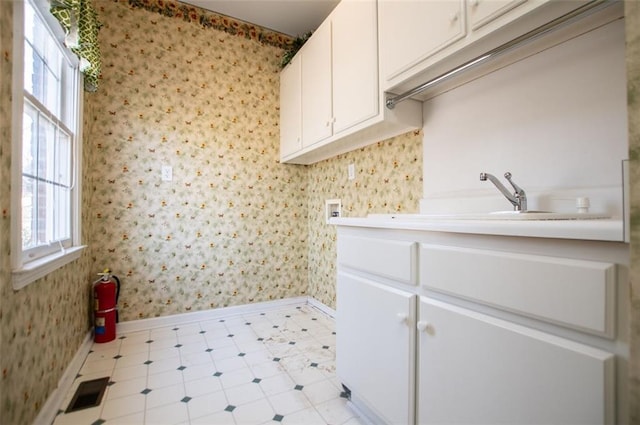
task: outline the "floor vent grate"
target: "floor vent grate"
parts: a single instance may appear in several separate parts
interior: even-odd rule
[[[103,396],[110,379],[109,377],[104,377],[80,383],[65,413],[68,413],[84,409],[98,406],[101,402]]]

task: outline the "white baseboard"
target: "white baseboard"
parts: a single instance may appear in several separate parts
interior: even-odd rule
[[[334,318],[336,317],[336,310],[330,307],[316,299],[311,297],[308,297],[307,303],[313,307],[314,307],[331,317]]]
[[[352,393],[352,399],[347,402],[347,407],[358,416],[358,420],[366,425],[374,425],[386,423],[363,403],[356,398],[354,401],[354,396]]]
[[[213,309],[145,319],[122,322],[117,324],[117,333],[125,333],[146,330],[161,327],[208,320],[242,314],[247,314],[277,309],[293,305],[301,305],[310,304],[316,306],[310,302],[312,298],[305,296],[298,297],[234,306]],[[314,300],[316,303],[321,304],[320,302]],[[317,307],[321,310],[323,308]]]
[[[80,347],[67,367],[58,383],[57,387],[47,399],[35,420],[33,424],[50,424],[54,421],[64,399],[72,387],[74,381],[90,351],[93,343],[92,333],[88,331]]]

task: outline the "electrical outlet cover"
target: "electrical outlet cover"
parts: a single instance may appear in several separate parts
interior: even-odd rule
[[[163,167],[162,165],[161,171],[162,181],[172,181],[172,167],[170,166],[164,165]]]

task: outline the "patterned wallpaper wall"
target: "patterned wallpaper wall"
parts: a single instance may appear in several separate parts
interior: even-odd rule
[[[313,165],[309,169],[309,294],[332,308],[336,308],[336,227],[326,224],[325,209],[325,201],[329,199],[342,199],[342,217],[362,217],[372,213],[417,213],[419,209],[419,201],[422,194],[422,131],[408,133]],[[356,176],[355,180],[347,180],[347,168],[349,164],[355,164]]]
[[[630,353],[630,379],[629,383],[630,417],[629,424],[635,424],[640,423],[640,3],[636,1],[625,1],[625,16],[628,100],[629,137],[630,153],[631,217],[631,260],[630,264],[631,292],[630,333],[629,339]]]
[[[10,142],[8,135],[11,50],[11,2],[0,1],[0,114],[0,248],[1,392],[0,423],[31,423],[80,344],[88,326],[88,284],[98,270],[108,265],[121,276],[124,286],[121,300],[122,318],[126,320],[298,295],[306,293],[335,308],[335,229],[324,222],[324,199],[342,198],[344,216],[359,216],[376,212],[416,212],[422,191],[422,134],[411,133],[307,167],[278,165],[278,74],[279,48],[140,9],[130,9],[125,0],[96,1],[104,28],[100,33],[105,57],[101,92],[86,96],[84,166],[83,237],[92,247],[81,259],[16,293],[10,288],[8,238],[10,215],[8,182]],[[160,165],[172,165],[174,181],[160,181]],[[640,149],[637,119],[632,121],[633,147]],[[631,384],[638,395],[640,376],[637,360]],[[346,179],[346,166],[355,163],[357,176],[353,182]],[[640,340],[637,294],[633,338]],[[637,6],[634,26],[626,25],[638,46]],[[640,263],[636,242],[640,236],[634,232],[633,263]],[[639,272],[633,268],[636,295]],[[636,161],[631,168],[638,175]]]
[[[9,150],[11,146],[11,99],[12,33],[11,17],[13,8],[11,2],[0,2],[0,134],[0,369],[4,369],[5,365],[3,359],[5,359],[4,351],[5,341],[8,334],[9,325],[4,318],[5,306],[5,299],[10,289],[8,285],[10,278],[10,259],[9,255],[10,245],[9,233],[10,229],[9,211],[10,207],[10,187],[7,183],[10,179],[10,161]],[[6,391],[5,385],[6,379],[3,375],[0,382],[0,423],[4,423],[6,400],[4,395]]]
[[[421,134],[410,134],[318,164],[311,168],[279,164],[279,65],[280,49],[218,31],[130,7],[124,2],[99,2],[104,69],[100,92],[85,96],[90,123],[85,135],[91,144],[93,166],[88,170],[95,192],[91,204],[96,269],[109,266],[123,279],[120,308],[123,321],[309,294],[332,306],[335,301],[335,229],[328,228],[317,212],[323,212],[325,196],[342,197],[349,215],[395,211],[416,212],[421,188]],[[360,170],[358,179],[350,184],[338,185],[336,176],[345,177],[346,161],[355,162]],[[173,182],[161,181],[161,165],[173,166]]]
[[[2,373],[0,384],[0,424],[31,424],[57,384],[68,364],[76,353],[89,328],[89,283],[92,276],[89,253],[85,252],[80,259],[33,283],[19,291],[13,291],[11,282],[9,248],[10,217],[15,212],[10,206],[10,187],[11,145],[10,128],[11,114],[12,16],[12,2],[0,1],[0,47],[2,54],[0,72],[0,247],[0,311],[1,333],[0,366]],[[87,240],[86,228],[82,239]]]
[[[279,68],[280,48],[190,22],[129,6],[128,1],[98,1],[99,16],[104,25],[99,34],[103,57],[103,75],[99,92],[85,95],[89,122],[85,134],[94,164],[86,170],[95,191],[89,210],[94,228],[90,240],[94,248],[95,269],[109,267],[121,278],[120,315],[122,321],[298,296],[307,293],[307,174],[303,166],[279,165]],[[161,181],[161,166],[172,166],[173,181]]]

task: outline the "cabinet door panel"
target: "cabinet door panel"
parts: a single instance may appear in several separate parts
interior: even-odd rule
[[[420,424],[508,423],[513,424],[550,423],[567,424],[596,424],[613,423],[614,358],[612,354],[594,348],[422,296],[419,305],[419,326],[426,330],[418,333],[418,418]]]
[[[339,271],[337,287],[337,313],[336,328],[337,350],[336,356],[338,377],[352,392],[359,400],[363,400],[367,406],[388,423],[399,424],[413,423],[414,416],[413,399],[415,368],[415,295],[384,286],[374,282]]]
[[[510,10],[526,1],[527,0],[469,0],[468,5],[468,16],[472,30],[475,30],[503,15]]]
[[[371,0],[342,0],[333,12],[332,24],[333,86],[333,112],[335,119],[333,130],[336,134],[378,114],[379,99],[378,94],[377,26],[377,13],[376,2]]]
[[[379,2],[380,42],[380,49],[383,77],[388,81],[423,61],[432,55],[464,37],[466,33],[463,0],[384,0]]]
[[[325,21],[301,49],[302,55],[302,144],[303,148],[314,144],[331,136],[332,132],[332,80],[331,57],[331,28],[330,21]]]
[[[302,149],[301,140],[301,74],[301,55],[296,55],[290,63],[280,74],[280,153],[281,157],[285,157]]]

